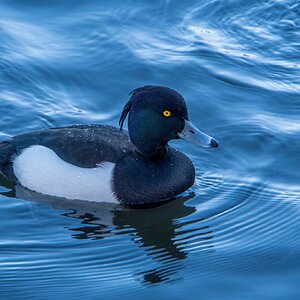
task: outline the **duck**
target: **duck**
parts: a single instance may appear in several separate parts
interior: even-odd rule
[[[189,118],[186,103],[182,95],[169,87],[148,85],[133,90],[121,114],[118,127],[107,125],[73,125],[62,127],[49,128],[21,134],[0,142],[0,174],[27,189],[42,194],[62,198],[89,201],[117,203],[126,206],[140,207],[151,206],[171,201],[194,185],[195,179],[195,169],[193,163],[185,154],[170,146],[168,141],[182,139],[203,147],[218,147],[219,143],[216,139],[202,132],[192,124]],[[126,119],[128,119],[128,130],[123,128]]]

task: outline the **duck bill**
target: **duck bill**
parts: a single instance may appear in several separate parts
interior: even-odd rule
[[[189,141],[199,146],[204,147],[218,147],[219,143],[217,140],[210,136],[202,132],[195,126],[190,122],[186,120],[185,121],[185,126],[181,133],[179,133],[179,138]]]

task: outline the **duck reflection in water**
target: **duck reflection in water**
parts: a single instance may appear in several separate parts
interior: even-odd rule
[[[195,229],[183,229],[184,225],[192,223],[197,223],[196,229],[198,238],[200,239],[203,246],[203,251],[213,251],[213,232],[203,219],[192,221],[184,222],[184,218],[194,213],[196,210],[193,206],[188,206],[185,202],[195,196],[194,193],[184,196],[179,197],[175,200],[161,206],[142,210],[140,209],[125,209],[124,207],[113,204],[68,200],[36,193],[17,184],[13,190],[2,195],[33,201],[49,203],[54,209],[71,211],[63,214],[66,217],[82,220],[80,226],[75,228],[67,228],[71,231],[73,239],[93,239],[97,240],[122,234],[130,236],[132,241],[145,251],[146,255],[152,259],[158,266],[149,270],[145,263],[145,270],[138,270],[135,276],[145,284],[157,284],[164,281],[169,282],[179,280],[178,271],[183,267],[182,260],[186,258],[188,254],[185,250],[185,240],[183,236],[189,234],[193,236]]]

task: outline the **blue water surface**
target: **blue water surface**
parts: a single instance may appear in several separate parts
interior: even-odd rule
[[[192,158],[197,173],[197,183],[179,199],[163,206],[145,210],[127,209],[106,204],[83,203],[34,194],[0,177],[0,299],[287,299],[300,299],[300,255],[300,23],[300,2],[296,0],[203,0],[119,1],[0,0],[0,139],[37,129],[64,125],[97,123],[117,125],[119,116],[131,90],[147,84],[164,85],[175,89],[185,96],[191,119],[197,127],[218,139],[222,145],[217,149],[200,149],[181,141],[171,143]]]

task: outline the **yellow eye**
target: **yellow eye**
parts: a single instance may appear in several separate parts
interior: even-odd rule
[[[164,117],[170,117],[171,116],[171,112],[169,110],[165,110],[163,113]]]

